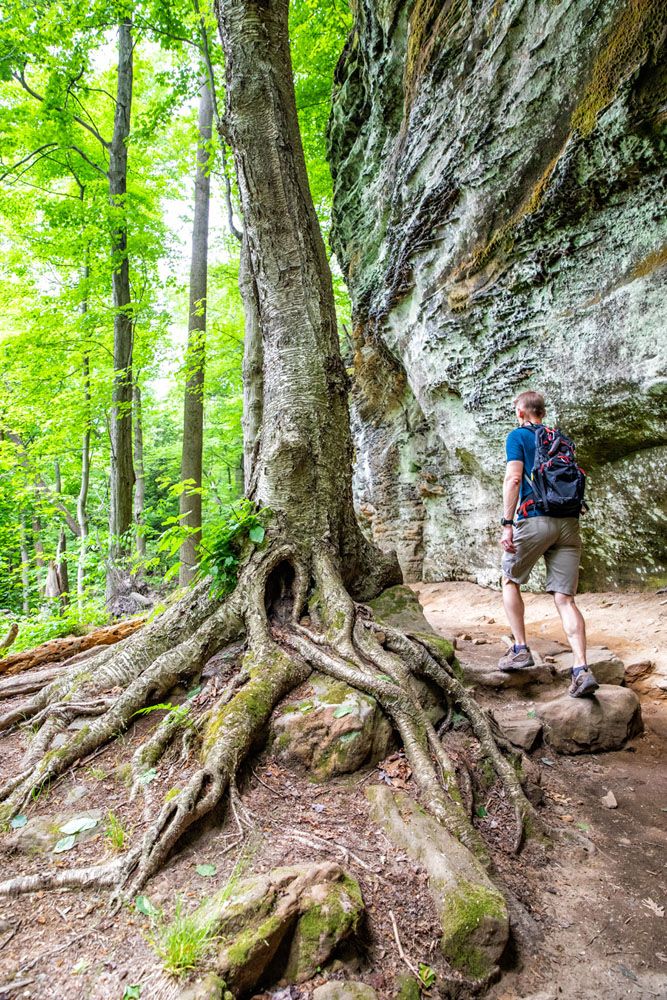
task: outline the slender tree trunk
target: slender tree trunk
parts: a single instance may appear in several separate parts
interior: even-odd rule
[[[91,438],[90,425],[91,421],[90,404],[91,397],[90,388],[90,358],[86,348],[83,357],[83,369],[85,412],[85,426],[82,438],[81,457],[81,474],[79,494],[77,500],[77,520],[79,527],[79,537],[80,541],[77,568],[77,600],[80,609],[82,605],[85,586],[85,577],[88,531],[87,504],[90,476],[90,442]],[[81,309],[84,318],[88,310],[87,295],[82,302]],[[88,265],[84,270],[84,280],[88,279]]]
[[[56,549],[55,558],[49,562],[45,593],[46,598],[57,599],[64,607],[68,602],[69,583],[66,556],[67,543],[65,529],[62,525],[59,530],[59,534]],[[59,462],[55,461],[55,487],[56,495],[60,497],[62,490],[61,472]]]
[[[37,514],[32,520],[32,533],[37,586],[38,592],[41,599],[45,593],[46,571],[46,561],[44,555],[44,548],[41,534],[42,530],[41,519]]]
[[[146,550],[146,542],[143,530],[143,518],[145,498],[145,479],[143,457],[143,430],[141,389],[136,381],[133,386],[134,422],[134,463],[136,479],[134,502],[134,516],[136,535],[136,551],[138,556],[144,558]]]
[[[378,591],[387,580],[396,578],[396,562],[385,558],[363,538],[355,518],[352,499],[352,450],[348,405],[348,383],[340,354],[332,284],[325,249],[308,185],[295,102],[287,26],[288,0],[218,0],[217,9],[225,54],[227,110],[224,126],[234,152],[246,233],[248,266],[256,287],[259,325],[262,335],[263,379],[261,413],[262,426],[249,493],[256,501],[268,507],[278,516],[291,543],[304,552],[306,561],[317,547],[327,546],[339,562],[345,583],[356,595]]]
[[[21,513],[20,522],[20,542],[21,564],[22,598],[22,610],[24,615],[30,614],[30,588],[29,555],[25,516]]]
[[[114,329],[114,375],[110,431],[111,443],[110,508],[110,554],[112,563],[120,561],[127,553],[128,542],[127,533],[132,524],[132,492],[134,477],[132,458],[132,352],[133,330],[127,237],[126,196],[128,151],[127,147],[130,125],[133,73],[133,50],[130,19],[124,19],[119,28],[117,89],[113,136],[110,148],[109,167],[109,187],[111,208],[114,217],[112,233]],[[107,582],[107,596],[112,596],[115,574],[110,572]]]
[[[180,547],[179,583],[183,586],[192,580],[197,562],[197,550],[201,535],[202,502],[201,497],[203,441],[203,401],[205,350],[208,244],[210,188],[210,175],[207,167],[212,129],[213,105],[209,84],[205,81],[200,89],[199,132],[195,186],[195,198],[190,281],[189,324],[186,364],[186,376],[181,473],[181,480],[188,484],[180,496],[181,524],[191,531]]]

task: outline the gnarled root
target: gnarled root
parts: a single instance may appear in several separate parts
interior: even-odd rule
[[[150,653],[135,651],[145,667],[133,670],[128,686],[108,704],[108,690],[96,678],[95,691],[75,709],[92,720],[59,750],[36,755],[71,716],[72,704],[58,687],[32,714],[41,726],[20,774],[1,791],[7,811],[16,811],[33,789],[58,777],[66,769],[126,727],[148,700],[163,697],[176,683],[193,676],[214,653],[243,633],[247,639],[242,665],[213,706],[186,728],[180,724],[193,713],[189,703],[170,712],[136,753],[133,763],[135,787],[144,769],[154,765],[180,731],[194,731],[202,760],[182,790],[165,802],[138,846],[106,865],[1,883],[0,895],[54,886],[115,885],[119,899],[132,897],[163,864],[187,830],[217,806],[226,793],[234,794],[237,770],[265,730],[275,705],[316,668],[375,697],[397,728],[427,809],[486,865],[490,864],[486,844],[470,819],[472,796],[469,774],[460,766],[458,771],[421,706],[414,678],[425,677],[438,686],[450,706],[457,705],[468,717],[484,753],[489,757],[514,807],[517,820],[517,849],[526,823],[538,824],[534,809],[526,799],[516,773],[499,748],[487,716],[427,642],[374,623],[364,605],[355,605],[344,587],[334,559],[324,546],[304,558],[295,545],[275,544],[248,560],[233,594],[202,621],[195,615],[195,625],[169,650],[157,641]],[[300,622],[312,577],[317,587],[317,598],[310,601],[308,618]],[[100,668],[107,686],[115,668],[107,660]],[[235,812],[242,830],[248,821],[237,799]]]

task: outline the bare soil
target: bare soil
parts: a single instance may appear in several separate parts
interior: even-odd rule
[[[521,904],[515,929],[518,946],[506,954],[502,978],[486,994],[498,1000],[667,997],[667,914],[667,828],[667,775],[664,730],[667,703],[657,697],[646,704],[653,724],[625,750],[598,756],[561,757],[541,746],[531,756],[541,764],[546,816],[564,830],[578,827],[584,839],[582,846],[545,849],[532,843],[518,858],[507,852],[506,807],[492,786],[487,797],[487,816],[479,820],[488,834],[500,878]],[[256,997],[307,998],[328,976],[364,980],[383,998],[393,997],[399,976],[407,971],[398,954],[390,914],[395,916],[402,948],[412,962],[432,965],[439,978],[429,997],[470,996],[470,991],[457,989],[438,957],[436,916],[422,869],[395,849],[369,818],[364,787],[379,780],[417,793],[402,753],[394,753],[376,768],[321,786],[281,766],[264,750],[246,770],[241,786],[242,800],[252,819],[250,832],[241,833],[231,812],[213,818],[146,888],[151,902],[171,915],[178,895],[189,908],[223,886],[233,871],[261,872],[281,864],[337,859],[359,879],[368,913],[360,941],[313,981],[287,990],[277,987]],[[176,1000],[186,985],[165,975],[148,940],[152,922],[130,905],[111,916],[107,893],[59,891],[0,902],[0,998],[121,1000],[126,986],[142,984],[141,1000]],[[180,761],[176,747],[159,765],[157,779],[145,787],[146,797],[128,801],[127,764],[162,713],[140,718],[130,732],[60,781],[26,808],[27,826],[0,838],[2,878],[50,867],[97,862],[114,853],[105,832],[112,810],[135,841],[170,789],[181,785],[190,763]],[[418,587],[429,620],[446,636],[468,631],[484,644],[460,643],[459,657],[500,656],[504,629],[499,594],[466,584],[431,584]],[[627,661],[645,656],[634,647],[654,641],[660,598],[618,595],[587,595],[583,601],[595,643],[607,645]],[[102,820],[70,852],[52,854],[48,827],[95,810]],[[528,618],[546,645],[561,637],[547,600],[528,598]],[[13,733],[3,739],[2,772],[12,774],[29,734]],[[45,826],[47,842],[16,850],[40,817]],[[481,697],[491,707],[526,697],[521,691]],[[213,877],[199,876],[195,868],[204,862],[218,867]],[[611,788],[619,807],[610,811],[600,799]],[[603,602],[611,597],[621,603],[612,618]],[[468,753],[465,730],[460,735],[460,752]]]

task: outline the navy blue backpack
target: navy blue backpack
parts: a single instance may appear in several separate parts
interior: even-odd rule
[[[535,433],[535,458],[530,477],[526,476],[533,491],[535,504],[548,516],[561,517],[575,517],[587,509],[584,499],[586,474],[577,463],[574,442],[557,428],[549,428],[541,424],[530,424]]]

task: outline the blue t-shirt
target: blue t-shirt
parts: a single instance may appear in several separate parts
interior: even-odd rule
[[[535,431],[529,427],[519,427],[509,433],[506,440],[506,456],[508,462],[515,460],[522,461],[524,467],[519,498],[519,508],[527,499],[534,499],[534,494],[529,481],[535,458]],[[534,503],[527,507],[525,516],[544,516],[544,512]],[[517,514],[517,520],[523,519],[523,515],[520,510]]]

